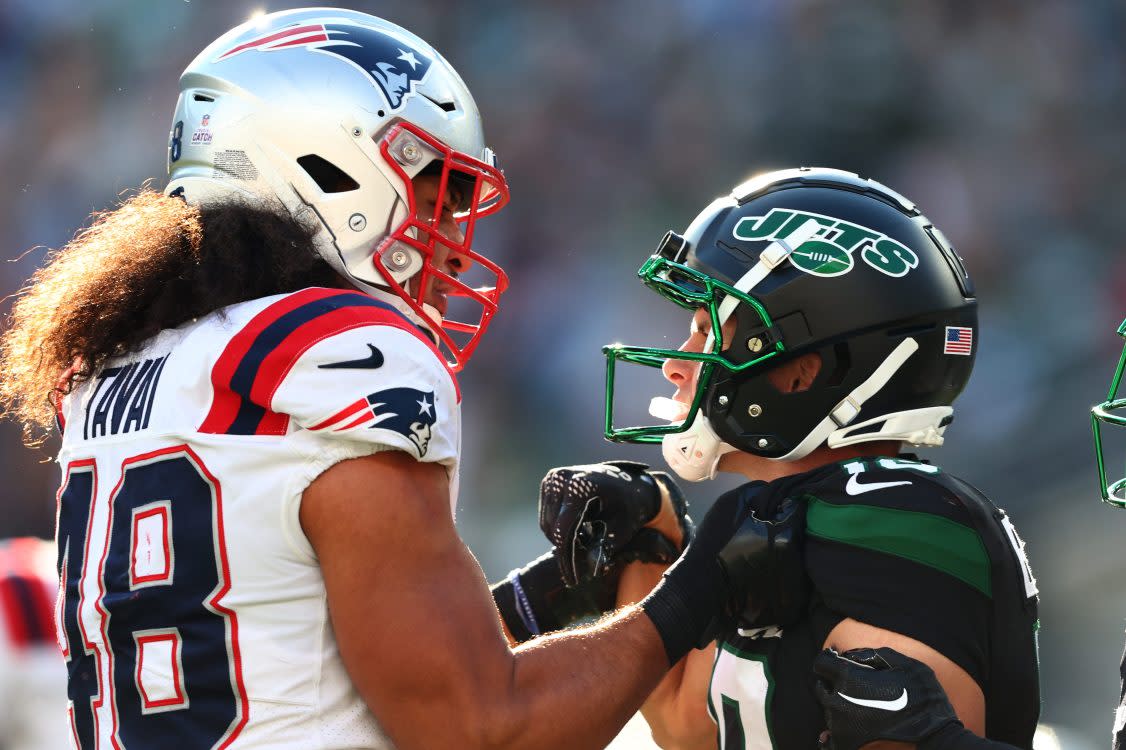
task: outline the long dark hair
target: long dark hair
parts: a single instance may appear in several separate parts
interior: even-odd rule
[[[54,398],[95,373],[108,358],[130,352],[155,334],[234,303],[312,286],[343,286],[343,281],[314,250],[315,224],[280,207],[233,202],[195,207],[145,188],[113,210],[93,214],[92,222],[64,247],[49,254],[44,265],[17,294],[7,329],[0,336],[0,414],[22,422],[28,444],[40,442],[52,423]]]

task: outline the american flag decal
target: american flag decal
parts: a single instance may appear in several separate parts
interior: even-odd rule
[[[969,327],[957,327],[947,326],[944,331],[946,332],[943,353],[947,354],[970,356],[973,342],[973,329]]]

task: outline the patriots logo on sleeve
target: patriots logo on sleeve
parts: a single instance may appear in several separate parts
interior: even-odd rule
[[[393,112],[398,110],[408,94],[412,93],[414,84],[423,82],[434,60],[429,56],[398,39],[371,27],[345,23],[314,23],[297,25],[253,39],[230,49],[218,56],[215,63],[252,49],[264,52],[299,47],[338,57],[348,61],[363,71],[378,85]]]
[[[423,391],[408,387],[400,387],[382,390],[356,401],[317,424],[310,427],[310,431],[329,431],[338,432],[362,426],[392,430],[405,436],[416,446],[420,458],[426,454],[432,434],[432,428],[436,420],[434,391]]]

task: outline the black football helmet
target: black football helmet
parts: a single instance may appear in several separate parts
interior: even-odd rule
[[[976,296],[962,261],[939,230],[908,200],[878,182],[834,169],[804,168],[769,173],[750,180],[708,206],[681,236],[670,231],[638,273],[647,287],[686,309],[708,309],[713,333],[704,353],[619,345],[607,346],[606,438],[626,442],[663,442],[665,458],[683,479],[713,478],[720,455],[734,449],[777,460],[797,460],[826,442],[831,447],[876,440],[896,440],[918,445],[939,445],[952,416],[951,404],[969,379],[977,346]],[[691,405],[671,404],[669,399],[655,398],[649,412],[669,423],[644,427],[616,428],[613,418],[615,367],[619,361],[659,368],[668,358],[701,362],[696,395]],[[822,365],[810,389],[782,394],[766,378],[771,368],[808,352],[819,353]],[[735,318],[734,339],[723,341],[723,322]]]

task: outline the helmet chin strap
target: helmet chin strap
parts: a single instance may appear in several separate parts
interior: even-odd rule
[[[784,456],[767,459],[777,461],[793,461],[803,458],[824,443],[833,448],[876,440],[897,440],[919,445],[942,445],[944,427],[939,426],[953,411],[950,406],[911,410],[883,415],[855,425],[849,425],[859,413],[863,404],[881,390],[913,353],[918,350],[918,343],[911,337],[902,341],[870,376],[847,396],[792,450]],[[685,481],[698,481],[714,479],[721,456],[739,449],[722,441],[711,426],[710,422],[700,408],[690,427],[684,432],[666,435],[662,441],[662,454],[669,466]],[[669,415],[654,398],[653,416],[661,417]],[[883,424],[878,431],[851,435],[855,431],[879,423]]]
[[[915,339],[908,337],[903,340],[872,373],[869,377],[838,403],[822,421],[790,452],[773,460],[784,461],[793,461],[804,457],[829,439],[832,434],[839,433],[844,437],[850,430],[844,430],[858,415],[863,404],[881,390],[898,370],[919,347]],[[886,433],[882,430],[839,440],[834,447],[873,440],[904,440],[908,438]],[[884,427],[894,420],[889,419],[890,415],[884,415],[876,419],[854,426],[851,430],[873,423],[886,420]]]
[[[837,429],[830,433],[826,443],[831,449],[863,442],[878,440],[891,440],[905,442],[915,446],[941,446],[944,441],[945,422],[953,413],[953,408],[949,406],[936,406],[885,414],[862,422]],[[880,429],[874,431],[867,429],[878,424]]]

